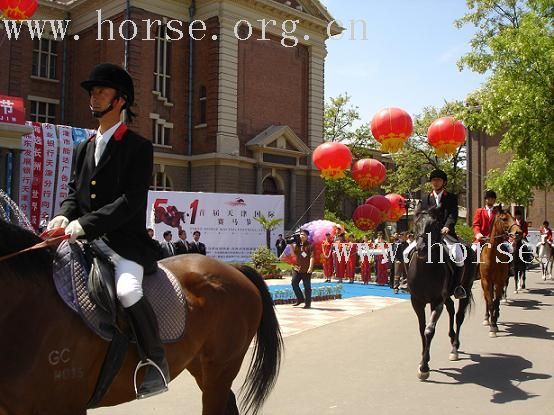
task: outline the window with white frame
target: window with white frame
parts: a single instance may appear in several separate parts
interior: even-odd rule
[[[45,123],[55,124],[56,118],[56,109],[57,105],[53,102],[40,100],[30,100],[30,121]]]
[[[171,83],[170,85],[171,78],[169,68],[170,70],[171,41],[168,37],[167,32],[167,26],[163,24],[158,26],[158,29],[156,37],[156,46],[154,78],[154,90],[162,97],[168,99],[170,98],[169,94]]]
[[[157,172],[159,173],[154,173],[152,177],[152,183],[150,187],[150,190],[167,191],[173,190],[171,180],[167,174],[163,172]]]
[[[57,54],[58,42],[50,39],[42,38],[41,39],[35,38],[33,41],[33,50],[32,73],[33,76],[50,79],[57,79],[57,72],[56,68],[57,64]]]
[[[167,123],[163,120],[159,119],[153,119],[153,129],[152,134],[153,140],[153,144],[161,146],[171,146],[171,131],[173,126],[171,123]]]

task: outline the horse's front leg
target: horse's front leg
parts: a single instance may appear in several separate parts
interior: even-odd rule
[[[458,360],[458,352],[459,344],[457,334],[454,328],[455,307],[452,299],[449,296],[445,301],[445,305],[449,315],[449,335],[451,343],[451,350],[449,360],[454,361]]]
[[[422,343],[422,356],[424,356],[426,350],[425,327],[426,323],[425,310],[425,303],[421,302],[417,300],[413,297],[411,297],[411,303],[414,310],[417,316],[418,320],[419,330],[420,336]],[[423,357],[420,363],[418,371],[418,377],[424,381],[429,375],[429,370],[427,365],[427,368],[423,367]]]
[[[420,380],[426,380],[429,376],[429,369],[430,353],[431,343],[434,336],[437,322],[442,312],[445,304],[441,302],[437,304],[431,304],[431,311],[430,322],[426,327],[424,332],[425,342],[426,347],[425,348],[420,366]]]
[[[502,284],[495,285],[495,293],[494,298],[490,312],[491,314],[491,321],[489,335],[491,337],[497,337],[498,328],[497,324],[500,312],[500,301],[502,294]]]

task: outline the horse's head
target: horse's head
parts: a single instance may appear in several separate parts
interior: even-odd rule
[[[509,212],[501,207],[495,207],[496,213],[495,219],[493,223],[493,231],[496,236],[503,235],[512,237],[516,240],[521,239],[523,234],[521,227],[516,223],[515,219]]]
[[[433,244],[440,241],[441,233],[441,225],[439,219],[440,212],[438,208],[433,207],[428,210],[419,211],[416,215],[415,220],[415,226],[417,242],[416,248],[420,251],[426,249],[429,241]]]

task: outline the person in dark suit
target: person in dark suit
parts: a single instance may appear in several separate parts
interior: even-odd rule
[[[202,255],[206,255],[206,245],[199,241],[201,234],[198,230],[197,230],[193,232],[193,242],[190,243],[191,249],[191,253],[198,253]]]
[[[279,258],[285,249],[287,244],[286,243],[285,239],[284,239],[282,234],[279,234],[275,245],[277,250],[277,257]]]
[[[185,230],[180,230],[178,234],[179,238],[179,240],[175,243],[176,253],[178,255],[183,254],[187,254],[191,252],[191,248],[189,242],[185,239],[187,239],[187,235]]]
[[[147,228],[147,233],[155,245],[157,254],[156,256],[156,260],[159,260],[163,258],[160,242],[158,240],[154,239],[154,229],[150,228]]]
[[[464,275],[464,254],[461,248],[461,244],[457,237],[455,229],[458,217],[458,196],[445,190],[448,179],[446,173],[441,170],[437,169],[431,172],[429,179],[433,188],[432,192],[422,197],[421,201],[416,209],[416,216],[419,211],[435,208],[439,208],[439,221],[441,224],[441,232],[443,236],[443,241],[448,249],[450,257],[454,259],[454,278],[456,285],[454,292],[455,298],[459,299],[468,297],[462,285],[462,279]]]
[[[147,198],[153,170],[153,143],[132,131],[121,120],[123,110],[131,121],[134,115],[130,109],[134,103],[134,85],[130,74],[119,66],[108,63],[95,66],[88,79],[80,84],[89,93],[89,108],[99,124],[96,136],[79,144],[76,150],[68,196],[62,203],[57,215],[49,224],[48,228],[63,227],[73,244],[79,237],[91,241],[114,262],[116,291],[118,298],[130,317],[139,345],[149,359],[143,382],[138,389],[138,398],[143,398],[167,391],[169,371],[163,347],[160,340],[158,324],[153,309],[143,295],[142,282],[144,273],[155,272],[157,251],[155,244],[146,231]]]
[[[172,240],[172,232],[168,230],[163,233],[163,236],[164,240],[161,244],[162,258],[166,258],[177,255],[176,254],[177,250],[174,244],[171,240]]]

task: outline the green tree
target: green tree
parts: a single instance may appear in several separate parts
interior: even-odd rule
[[[281,223],[285,219],[279,218],[275,218],[271,219],[267,218],[263,215],[258,216],[260,217],[255,217],[255,220],[260,223],[266,232],[266,241],[267,249],[271,250],[271,232],[277,225]]]
[[[471,42],[472,50],[458,61],[459,69],[468,68],[476,72],[491,75],[482,87],[468,96],[464,120],[469,127],[482,130],[491,135],[501,133],[500,151],[512,153],[513,158],[503,171],[491,171],[488,186],[496,188],[502,200],[524,204],[530,202],[533,188],[545,189],[554,185],[554,158],[550,156],[554,147],[554,2],[550,0],[466,0],[469,12],[455,23],[460,27],[469,23],[479,28]]]
[[[369,156],[371,149],[376,149],[377,143],[373,140],[368,124],[361,124],[357,127],[353,126],[360,123],[359,109],[351,104],[351,96],[345,93],[333,98],[329,98],[325,105],[324,132],[324,141],[329,142],[341,142],[349,146],[355,160]],[[343,180],[325,180],[325,209],[334,213],[344,219],[344,214],[341,209],[346,199],[354,202],[363,200],[369,196],[371,192],[362,190],[348,174]]]

